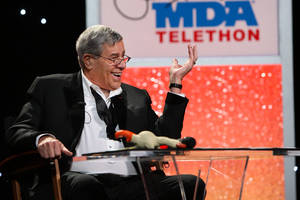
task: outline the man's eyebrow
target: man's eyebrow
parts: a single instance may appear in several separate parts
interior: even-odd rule
[[[119,57],[120,56],[119,53],[113,53],[109,56],[114,57]],[[125,51],[123,52],[122,52],[121,56],[124,56],[125,55]]]
[[[113,53],[109,56],[116,57],[120,56],[119,55],[118,53]]]

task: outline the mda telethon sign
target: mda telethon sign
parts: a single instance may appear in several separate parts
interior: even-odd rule
[[[113,27],[124,35],[127,49],[133,57],[153,57],[186,56],[186,45],[189,43],[198,44],[199,56],[236,56],[259,55],[278,55],[278,13],[277,8],[278,4],[277,0],[215,0],[165,1],[122,0],[108,1],[102,0],[100,10],[100,22]]]

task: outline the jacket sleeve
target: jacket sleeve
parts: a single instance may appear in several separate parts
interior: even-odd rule
[[[166,136],[172,138],[180,138],[181,136],[181,131],[182,131],[185,112],[186,107],[189,100],[185,97],[180,96],[169,92],[167,95],[164,108],[163,113],[160,117],[157,118],[157,116],[153,110],[149,108],[149,117],[148,117],[153,125],[155,134],[159,136]],[[151,100],[149,100],[149,104],[151,107]],[[148,93],[147,94],[149,97]]]
[[[24,104],[19,115],[16,119],[15,123],[7,130],[6,135],[6,139],[10,149],[13,152],[17,152],[36,149],[35,140],[38,135],[44,133],[38,130],[42,121],[40,121],[42,114],[42,107],[43,99],[42,90],[40,86],[39,77],[37,77],[34,81],[30,87],[27,92],[29,98],[28,99],[27,103]]]

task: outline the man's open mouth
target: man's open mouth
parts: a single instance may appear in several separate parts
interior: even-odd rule
[[[113,75],[117,77],[121,77],[122,73],[120,72],[116,72],[111,74],[113,74]]]

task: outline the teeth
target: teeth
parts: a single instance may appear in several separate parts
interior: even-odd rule
[[[121,73],[113,73],[114,76],[116,76],[120,77],[121,75]]]

